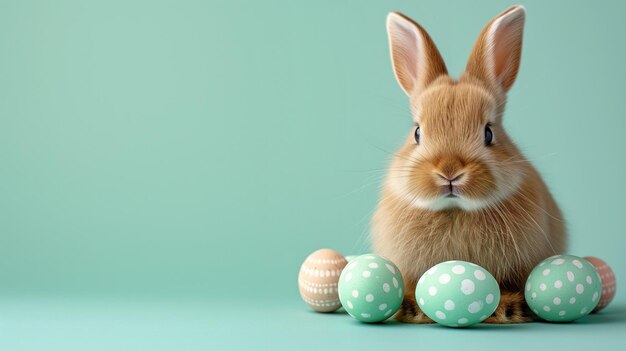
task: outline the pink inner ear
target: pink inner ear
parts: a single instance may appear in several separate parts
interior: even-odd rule
[[[394,50],[394,56],[396,56],[397,70],[398,78],[402,81],[405,88],[412,89],[417,76],[417,58],[418,52],[416,35],[413,30],[404,26],[398,24],[394,24],[395,30],[393,37],[393,41],[395,41]]]
[[[491,49],[493,72],[497,83],[502,87],[504,91],[508,91],[515,81],[519,68],[521,56],[521,50],[523,34],[524,16],[524,12],[519,10],[514,12],[510,12],[496,22],[495,31],[491,40]]]
[[[493,53],[494,71],[496,79],[501,82],[502,79],[511,64],[511,58],[514,53],[512,52],[515,48],[513,47],[514,37],[514,26],[509,22],[507,23],[502,23],[496,32],[493,41]]]

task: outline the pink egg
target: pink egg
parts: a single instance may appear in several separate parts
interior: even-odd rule
[[[298,279],[299,289],[302,299],[314,310],[318,312],[332,312],[340,308],[341,304],[338,294],[338,283],[341,272],[347,263],[346,259],[339,253],[330,249],[320,249],[309,255],[303,263],[300,270]]]
[[[611,268],[602,260],[598,258],[594,257],[587,256],[583,257],[594,266],[597,270],[600,277],[601,282],[602,286],[602,294],[599,302],[595,309],[591,312],[597,312],[605,308],[613,299],[615,295],[616,289],[616,279],[614,274]]]

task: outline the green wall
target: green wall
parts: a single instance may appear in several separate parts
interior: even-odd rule
[[[302,259],[315,249],[328,246],[348,255],[368,251],[368,225],[391,152],[399,146],[411,125],[407,101],[391,72],[384,22],[387,11],[401,10],[424,26],[437,43],[453,75],[460,73],[479,31],[494,16],[513,3],[506,1],[230,1],[1,1],[0,6],[0,293],[6,295],[218,296],[297,299],[296,275]],[[626,239],[623,215],[626,137],[626,47],[626,1],[520,1],[528,10],[521,71],[510,97],[504,125],[542,173],[564,210],[571,233],[570,253],[599,256],[614,266],[617,276],[624,275]]]

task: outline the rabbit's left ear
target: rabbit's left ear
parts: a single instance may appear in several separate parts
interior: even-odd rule
[[[447,70],[444,62],[436,46],[426,31],[419,25],[407,17],[399,13],[393,12],[387,16],[387,27],[393,70],[400,85],[408,96],[418,94],[437,78],[442,75],[447,75]]]
[[[467,64],[466,73],[482,80],[498,93],[506,93],[511,87],[515,81],[520,65],[521,53],[525,15],[524,7],[517,5],[509,8],[491,20],[482,31],[473,49]]]

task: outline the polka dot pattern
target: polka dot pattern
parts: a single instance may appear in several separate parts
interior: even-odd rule
[[[493,276],[483,268],[468,262],[460,261],[446,261],[431,268],[420,278],[416,287],[416,298],[420,307],[428,317],[441,324],[453,327],[465,327],[481,322],[494,312],[500,300],[500,291],[497,283]]]
[[[601,285],[600,278],[595,268],[588,262],[580,257],[569,255],[558,255],[546,259],[533,269],[528,278],[525,291],[525,298],[530,308],[540,317],[545,320],[555,322],[568,322],[583,317],[596,307],[601,291]]]
[[[403,299],[404,282],[399,270],[389,259],[373,254],[367,254],[353,258],[343,271],[339,279],[338,290],[341,303],[349,314],[359,321],[371,323],[383,321],[390,317],[398,310]]]

